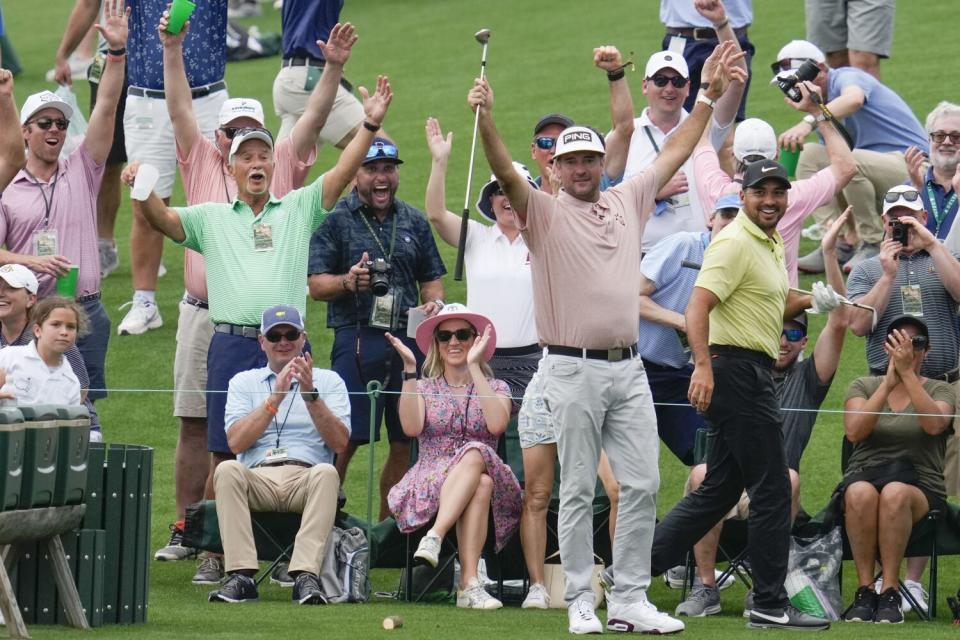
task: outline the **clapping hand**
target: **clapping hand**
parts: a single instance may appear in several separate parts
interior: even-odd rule
[[[395,350],[400,357],[405,371],[416,371],[416,359],[411,349],[402,341],[387,331],[384,335],[386,339]]]
[[[904,155],[908,173],[911,183],[918,191],[922,189],[925,181],[923,177],[923,166],[926,161],[926,157],[923,151],[913,146],[909,146]]]
[[[473,365],[478,364],[484,360],[484,355],[488,344],[491,338],[492,325],[487,324],[482,334],[475,338],[474,342],[467,354],[467,361],[468,365]]]

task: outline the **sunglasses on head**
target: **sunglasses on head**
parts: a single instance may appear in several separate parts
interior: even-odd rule
[[[956,145],[960,144],[960,131],[945,132],[941,131],[937,131],[929,134],[932,141],[938,144],[942,143],[949,138],[950,143]]]
[[[918,191],[914,190],[906,190],[908,191],[887,192],[884,197],[884,201],[888,203],[895,203],[902,199],[908,202],[916,202],[920,196]]]
[[[285,331],[271,331],[264,334],[265,339],[272,343],[278,343],[284,338],[291,342],[298,340],[301,335],[300,331],[296,329],[289,329]]]
[[[51,119],[51,118],[42,117],[28,122],[28,124],[36,124],[40,129],[45,131],[50,129],[54,125],[61,131],[65,131],[69,128],[70,121],[64,118]]]
[[[686,86],[688,79],[678,75],[676,76],[668,76],[661,74],[655,74],[650,79],[656,87],[665,87],[668,83],[673,85],[674,88],[680,89]]]
[[[544,150],[549,150],[555,147],[556,142],[556,138],[545,136],[541,137],[537,137],[535,140],[535,143],[538,148]]]
[[[398,159],[398,151],[395,145],[378,141],[372,144],[368,150],[365,157],[366,160],[370,160],[376,158]]]
[[[787,339],[787,341],[792,343],[801,341],[806,335],[804,330],[800,329],[783,329],[781,335]]]
[[[476,336],[476,332],[471,329],[459,329],[455,331],[439,330],[436,333],[437,340],[442,343],[449,342],[454,335],[459,342],[465,342]]]

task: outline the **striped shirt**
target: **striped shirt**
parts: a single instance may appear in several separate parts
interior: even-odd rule
[[[888,359],[883,347],[890,321],[904,313],[901,292],[906,286],[919,285],[922,304],[922,318],[928,327],[930,338],[930,351],[922,364],[921,375],[928,377],[938,377],[957,367],[960,348],[960,335],[957,322],[957,304],[943,285],[937,274],[933,256],[922,250],[909,256],[901,255],[898,261],[898,270],[887,307],[877,320],[876,328],[866,337],[866,355],[869,368],[873,371],[886,371]],[[883,269],[878,256],[862,262],[853,269],[847,284],[848,297],[855,301],[863,297],[873,288],[883,275]]]
[[[271,305],[286,304],[294,306],[304,315],[306,311],[307,260],[311,235],[329,213],[322,206],[323,174],[310,185],[290,192],[279,200],[272,195],[258,216],[248,205],[238,199],[230,203],[207,203],[173,210],[178,213],[186,238],[180,245],[201,253],[205,258],[211,322],[259,326],[263,310]],[[270,238],[267,247],[255,248],[255,229]]]

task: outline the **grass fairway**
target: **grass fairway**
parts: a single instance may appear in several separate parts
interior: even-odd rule
[[[423,122],[430,114],[455,133],[448,185],[448,208],[461,210],[473,117],[466,105],[466,93],[479,69],[480,49],[472,35],[481,27],[491,28],[488,71],[496,94],[497,125],[517,159],[527,161],[531,127],[546,112],[563,110],[579,121],[609,129],[606,77],[592,66],[591,47],[613,43],[638,63],[641,72],[627,73],[639,111],[644,102],[640,90],[643,62],[659,45],[663,33],[654,0],[576,3],[569,0],[348,0],[342,17],[357,24],[360,38],[345,74],[355,84],[371,85],[377,73],[389,73],[396,96],[384,126],[399,144],[404,163],[399,196],[421,207],[430,162],[423,135]],[[379,624],[386,615],[402,615],[406,624],[393,635],[408,638],[530,638],[566,636],[566,619],[562,611],[458,611],[447,605],[400,605],[393,601],[305,610],[290,608],[289,593],[266,585],[260,605],[240,607],[206,604],[206,589],[190,585],[193,563],[152,564],[149,625],[97,629],[97,636],[172,638],[188,636],[265,638],[314,636],[362,639],[384,633]],[[149,444],[156,448],[152,549],[166,542],[168,524],[173,518],[173,456],[177,433],[170,396],[177,310],[182,290],[182,251],[168,242],[164,255],[169,274],[159,282],[158,299],[165,325],[141,337],[112,338],[107,362],[110,397],[98,404],[107,441]],[[893,58],[882,63],[883,78],[909,102],[921,120],[938,101],[956,96],[943,81],[942,61],[931,62],[928,44],[943,41],[942,20],[956,11],[956,1],[899,2]],[[824,503],[839,477],[839,446],[842,430],[839,413],[848,382],[865,371],[863,341],[848,334],[842,363],[808,448],[801,469],[804,505],[811,513]],[[50,87],[44,81],[72,4],[72,0],[5,0],[3,18],[26,71],[15,81],[18,104],[30,93]],[[769,63],[785,41],[804,36],[803,2],[756,0],[752,39],[757,48],[756,77],[749,96],[748,114],[769,120],[779,132],[799,119],[767,82]],[[837,624],[830,634],[847,638],[911,633],[931,637],[955,635],[942,598],[958,587],[958,563],[949,558],[942,561],[940,616],[936,623],[922,626],[909,616],[910,630]],[[276,132],[279,124],[271,109],[272,84],[280,59],[229,64],[226,76],[232,95],[259,97],[268,112],[268,126]],[[125,195],[117,226],[122,266],[103,284],[104,303],[116,327],[124,314],[116,308],[131,297],[128,246],[130,207]],[[745,633],[741,613],[743,586],[724,591],[724,613],[706,620],[689,620],[686,635],[734,638]],[[657,509],[664,514],[679,498],[686,471],[667,451],[661,457],[662,488]],[[366,505],[366,458],[362,450],[347,479],[348,509],[362,516]],[[324,329],[325,305],[309,304],[311,337],[321,367],[328,362],[330,334]],[[672,611],[680,597],[656,580],[650,596],[661,608]],[[36,638],[82,636],[63,628],[33,626],[30,631]],[[394,589],[398,572],[375,570],[374,589]],[[279,31],[279,14],[265,5],[265,16],[254,21],[264,31]],[[445,279],[448,301],[464,300],[463,284]],[[472,203],[489,170],[482,156],[478,158]],[[441,244],[444,260],[452,273],[455,252]],[[847,563],[845,596],[852,597],[852,564]],[[316,166],[329,167],[334,156],[324,150]],[[77,84],[81,104],[87,104],[87,83]],[[812,316],[811,335],[819,331],[824,321]],[[183,193],[178,184],[172,202],[183,203]]]

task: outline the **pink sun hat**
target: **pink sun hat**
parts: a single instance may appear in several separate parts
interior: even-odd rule
[[[464,320],[471,324],[477,332],[478,336],[482,335],[487,326],[491,327],[490,337],[484,353],[484,360],[489,361],[493,354],[496,347],[496,330],[490,320],[484,316],[470,311],[465,305],[458,303],[451,303],[446,305],[435,315],[423,321],[416,329],[416,342],[422,353],[427,354],[433,342],[434,332],[439,325],[446,321],[456,319]]]

